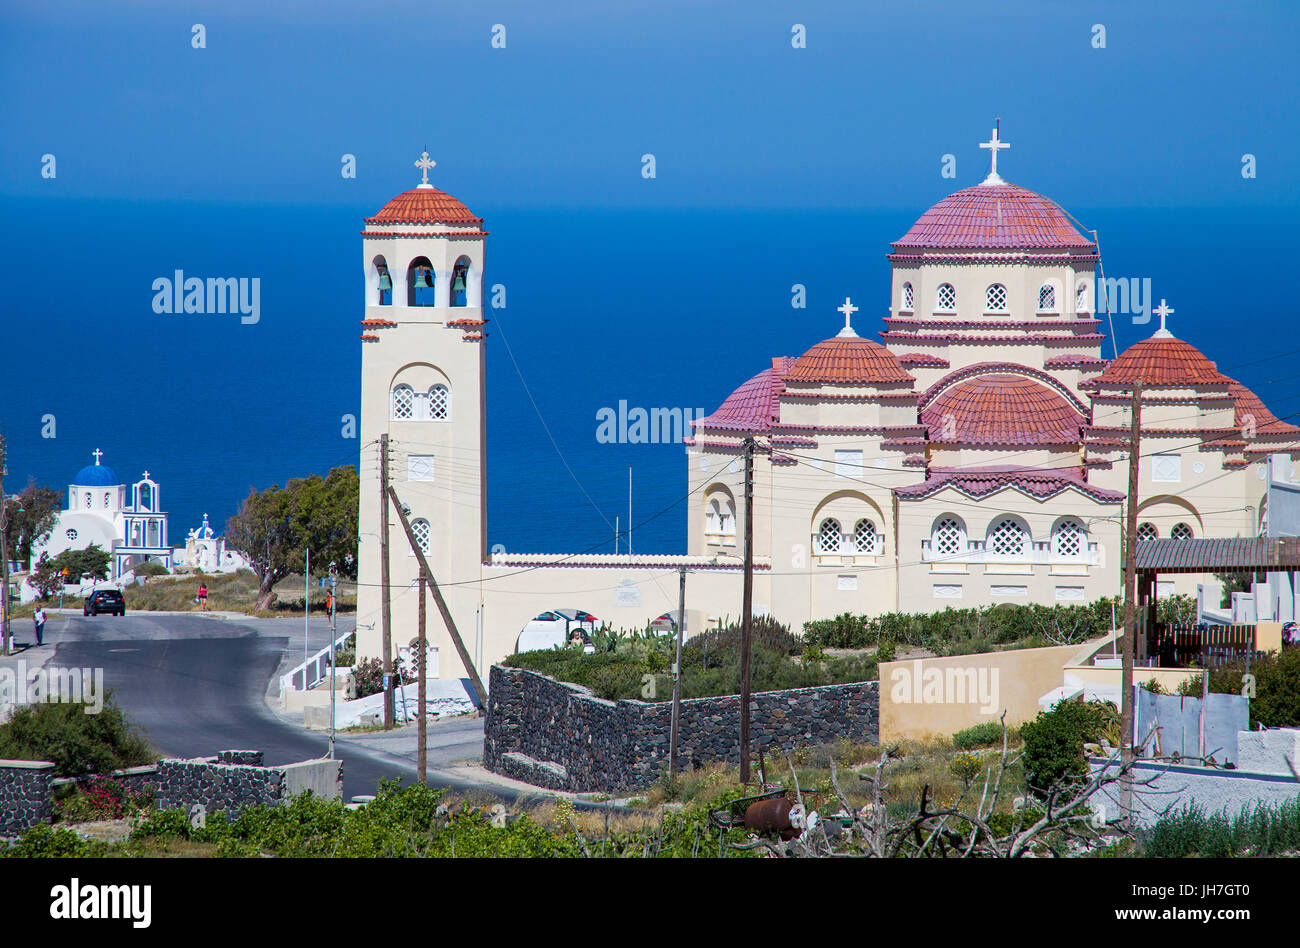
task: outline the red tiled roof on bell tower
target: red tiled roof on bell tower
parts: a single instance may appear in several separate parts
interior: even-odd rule
[[[431,186],[420,186],[404,192],[391,199],[373,216],[365,219],[367,224],[480,224],[484,221],[472,213],[461,201],[441,190]]]

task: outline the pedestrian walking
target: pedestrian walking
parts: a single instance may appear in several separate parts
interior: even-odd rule
[[[36,645],[40,647],[43,643],[43,632],[47,618],[43,608],[38,606],[33,615],[34,625],[35,629]]]
[[[207,610],[208,590],[206,583],[201,583],[198,592],[198,601],[202,610]]]

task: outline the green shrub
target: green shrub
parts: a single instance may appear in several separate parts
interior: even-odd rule
[[[967,751],[956,755],[950,763],[950,771],[954,777],[963,781],[964,786],[969,786],[972,781],[982,770],[979,758]]]
[[[953,744],[959,750],[969,750],[1001,745],[1003,737],[1003,728],[1001,722],[989,722],[980,723],[957,732],[953,736]]]
[[[25,705],[17,707],[8,721],[0,725],[0,758],[49,761],[55,764],[54,774],[61,777],[78,777],[93,774],[107,774],[115,770],[152,763],[158,759],[146,739],[129,721],[124,711],[115,704],[111,690],[105,694],[103,709],[98,713],[86,714],[86,705],[72,702]]]
[[[1251,662],[1249,671],[1255,678],[1255,695],[1250,702],[1250,726],[1253,730],[1260,724],[1269,727],[1300,727],[1300,648],[1289,648],[1280,653],[1272,653]],[[1241,694],[1246,670],[1243,662],[1209,670],[1209,690],[1218,693]]]
[[[1024,764],[1027,784],[1031,791],[1043,796],[1057,783],[1074,783],[1087,774],[1088,770],[1083,748],[1085,743],[1098,741],[1109,729],[1117,716],[1113,703],[1062,701],[1050,711],[1040,712],[1035,719],[1020,726],[1019,733],[1024,743]]]
[[[1300,797],[1274,806],[1262,803],[1244,808],[1234,817],[1222,812],[1207,815],[1203,807],[1190,805],[1164,816],[1140,835],[1144,856],[1159,858],[1262,856],[1300,853]]]
[[[352,673],[358,698],[380,693],[383,689],[383,666],[381,658],[375,657],[361,662],[355,665]],[[398,659],[394,664],[394,673],[400,677],[394,683],[410,684],[415,682],[417,676],[411,671],[405,669],[402,661]]]
[[[103,841],[84,840],[71,830],[53,828],[47,824],[41,823],[30,828],[15,842],[7,844],[0,841],[0,858],[101,858],[107,853],[108,847]]]
[[[891,662],[895,660],[896,654],[896,643],[890,640],[882,640],[877,648],[876,657],[878,662]]]

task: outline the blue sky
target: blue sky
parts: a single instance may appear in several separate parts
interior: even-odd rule
[[[425,145],[439,163],[433,180],[474,206],[779,206],[914,207],[953,189],[938,173],[943,153],[957,155],[957,185],[978,182],[987,159],[977,148],[998,114],[1012,150],[1001,157],[1005,176],[1072,206],[1295,205],[1300,198],[1300,142],[1295,121],[1300,4],[944,2],[852,3],[503,2],[467,5],[421,2],[79,2],[7,2],[0,14],[0,76],[8,93],[0,110],[0,195],[80,199],[105,196],[186,201],[369,204],[414,182],[410,164]],[[343,180],[337,171],[344,152],[358,156],[358,180]],[[1242,153],[1257,155],[1259,177],[1248,182],[1239,175]],[[57,155],[58,179],[40,178],[40,155]],[[790,47],[793,23],[807,26],[807,49]],[[639,175],[643,153],[656,155],[656,180]],[[194,22],[208,30],[205,50],[189,45]],[[492,26],[506,26],[506,49],[490,47]],[[1106,49],[1090,45],[1096,22],[1106,27]]]

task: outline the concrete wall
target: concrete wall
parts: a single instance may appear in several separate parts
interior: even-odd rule
[[[923,739],[949,735],[979,723],[998,721],[1004,710],[1008,727],[1033,719],[1039,711],[1038,697],[1062,685],[1064,666],[1081,651],[1078,645],[882,663],[880,667],[880,740]]]
[[[1233,817],[1244,808],[1262,804],[1276,805],[1296,798],[1300,793],[1300,784],[1293,776],[1185,766],[1168,766],[1156,763],[1140,763],[1134,767],[1135,780],[1154,778],[1149,786],[1134,786],[1135,818],[1143,827],[1156,823],[1164,811],[1175,812],[1188,805],[1202,806],[1208,814],[1222,811]],[[1099,794],[1109,817],[1119,813],[1119,783],[1102,788]],[[1106,761],[1094,759],[1089,762],[1094,774],[1107,765]]]
[[[595,697],[587,689],[526,670],[494,666],[490,673],[489,704],[484,733],[484,765],[490,770],[553,789],[584,792],[641,789],[651,784],[668,765],[672,702],[608,701]],[[797,746],[829,743],[841,738],[874,743],[878,740],[878,691],[876,681],[752,694],[750,739],[775,757]],[[689,770],[695,762],[738,761],[739,696],[684,700],[681,705],[678,767]]]

